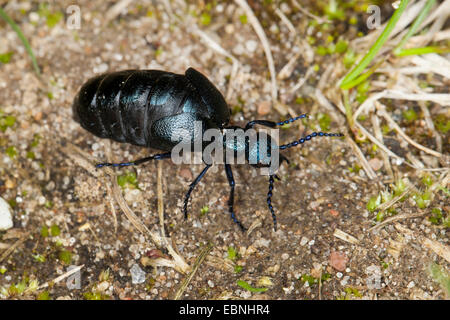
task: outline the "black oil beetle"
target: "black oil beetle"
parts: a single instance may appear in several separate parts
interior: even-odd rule
[[[234,142],[226,141],[226,129],[240,129],[247,132],[256,125],[274,128],[306,117],[306,114],[279,122],[263,120],[255,120],[248,122],[244,128],[228,125],[230,121],[230,111],[224,98],[217,89],[204,75],[192,68],[188,68],[184,75],[158,70],[128,70],[103,74],[92,78],[83,85],[74,100],[73,107],[74,118],[85,129],[99,137],[161,150],[166,152],[129,162],[121,163],[106,163],[96,164],[97,169],[106,166],[119,167],[137,165],[152,160],[170,159],[172,150],[181,140],[173,138],[175,130],[184,129],[194,144],[194,123],[201,121],[202,130],[217,129],[225,135],[223,140],[224,152],[232,148],[231,152],[244,151],[247,162],[256,167],[269,167],[272,157],[271,150],[282,150],[299,145],[315,137],[340,137],[341,133],[314,132],[294,142],[279,146],[274,143],[269,135],[257,134],[256,144],[250,144],[247,139],[239,146]],[[244,231],[244,226],[236,217],[233,209],[235,184],[230,163],[224,162],[226,175],[231,189],[228,205],[231,218]],[[269,190],[267,196],[267,204],[272,216],[275,231],[278,225],[271,200],[276,175],[272,172],[269,176]],[[207,164],[191,184],[185,197],[183,211],[186,219],[188,201],[193,190],[211,166]],[[260,152],[259,145],[268,145],[267,152]],[[289,161],[277,152],[280,162]]]

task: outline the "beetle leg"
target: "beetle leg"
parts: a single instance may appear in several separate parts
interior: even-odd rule
[[[245,231],[246,229],[238,219],[236,218],[233,207],[234,205],[234,195],[235,183],[231,167],[229,164],[225,164],[225,169],[228,181],[231,189],[229,198],[228,203],[230,215],[232,220],[240,227],[242,231]]]
[[[283,156],[285,155],[280,154],[279,157],[281,161],[280,162],[280,166],[282,162],[285,161],[286,161],[289,166],[290,162],[287,157]]]
[[[202,171],[195,179],[191,184],[190,183],[189,189],[185,196],[183,210],[185,219],[187,219],[187,207],[188,201],[192,192],[195,187],[199,182],[204,175],[211,166],[212,165],[206,165],[206,166]]]
[[[171,152],[167,152],[169,153],[158,154],[136,160],[131,162],[119,163],[104,163],[96,164],[96,168],[100,168],[105,166],[120,167],[138,165],[151,160],[157,160],[166,159],[171,157]]]
[[[267,203],[272,216],[274,227],[274,231],[278,230],[277,229],[277,220],[273,207],[271,203],[272,193],[274,186],[274,175],[270,175],[269,178],[269,190],[267,196]]]

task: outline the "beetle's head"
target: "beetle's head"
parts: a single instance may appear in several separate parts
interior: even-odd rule
[[[246,139],[246,159],[250,165],[258,168],[269,167],[277,170],[281,159],[283,159],[279,152],[279,148],[277,142],[274,137],[270,135],[265,131],[258,131],[253,135],[249,135]]]

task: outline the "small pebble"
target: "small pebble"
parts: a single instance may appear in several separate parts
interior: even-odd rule
[[[331,266],[335,269],[339,271],[343,271],[346,269],[346,265],[348,261],[348,257],[343,253],[335,251],[330,254],[330,256],[329,261]]]
[[[140,284],[145,282],[146,273],[140,268],[138,264],[133,264],[133,265],[130,270],[133,284]]]
[[[256,49],[258,45],[258,43],[254,40],[248,40],[245,44],[247,50],[251,53],[253,53]]]
[[[6,230],[12,228],[13,226],[12,214],[12,210],[8,203],[2,198],[0,196],[0,231]]]
[[[381,161],[381,160],[377,158],[373,158],[368,161],[370,166],[371,166],[374,171],[376,171],[382,168],[383,166],[383,161]]]
[[[263,101],[258,105],[257,109],[258,115],[266,115],[270,112],[271,106],[271,102],[269,101]]]
[[[308,238],[304,237],[303,236],[300,242],[300,245],[303,246],[307,244],[309,240]]]

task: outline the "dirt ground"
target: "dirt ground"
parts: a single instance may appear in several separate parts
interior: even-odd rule
[[[252,231],[244,234],[228,215],[229,186],[222,165],[214,166],[194,191],[188,207],[190,216],[185,220],[182,213],[183,199],[190,183],[202,169],[202,165],[176,165],[169,160],[121,170],[96,170],[93,164],[106,161],[121,162],[139,158],[158,151],[102,140],[85,131],[72,118],[72,102],[81,85],[95,74],[126,69],[160,69],[182,74],[190,65],[205,74],[226,97],[233,114],[233,124],[242,125],[253,119],[283,120],[294,114],[310,113],[310,118],[280,131],[280,141],[288,143],[324,126],[328,132],[343,132],[352,137],[344,118],[333,101],[331,111],[320,104],[312,93],[320,83],[324,95],[347,70],[337,66],[329,80],[323,77],[324,70],[341,59],[339,54],[317,55],[316,46],[327,41],[328,34],[337,34],[347,41],[368,33],[364,22],[368,15],[361,9],[347,8],[345,12],[358,20],[355,24],[340,19],[329,23],[328,29],[322,29],[291,2],[249,1],[269,40],[277,74],[292,60],[287,77],[277,80],[279,104],[272,104],[272,87],[265,52],[249,18],[235,2],[173,1],[149,1],[133,1],[117,13],[111,1],[76,1],[81,15],[80,25],[72,30],[73,11],[66,12],[73,1],[50,2],[47,6],[39,2],[9,1],[4,9],[19,26],[29,41],[42,72],[42,82],[38,79],[23,44],[9,25],[0,20],[0,53],[13,52],[10,61],[0,64],[0,117],[12,116],[16,121],[0,132],[0,196],[12,205],[14,227],[0,234],[0,298],[8,299],[172,299],[179,291],[183,299],[446,299],[446,291],[431,270],[448,270],[448,225],[442,223],[448,216],[449,204],[447,187],[437,185],[449,164],[433,159],[429,161],[438,170],[429,172],[430,185],[438,186],[424,208],[419,208],[413,195],[393,204],[394,211],[381,220],[377,210],[368,210],[367,205],[372,197],[392,188],[395,182],[383,167],[381,153],[369,142],[358,142],[360,149],[374,167],[376,178],[368,177],[347,138],[322,138],[285,151],[292,164],[281,167],[272,200],[278,219],[278,229],[275,233],[267,203],[268,179],[248,165],[236,165],[233,170],[236,183],[235,208],[238,218]],[[411,109],[420,110],[416,102],[400,101],[395,109],[387,109],[406,133],[428,148],[436,149],[434,137],[427,132],[421,115],[411,123],[402,118],[402,112]],[[395,178],[406,178],[417,192],[427,189],[424,175],[403,163],[392,164]],[[431,159],[392,132],[386,135],[386,145],[397,154],[410,154],[422,160]],[[159,200],[163,200],[165,234],[170,237],[167,243],[161,240],[158,210],[158,164],[162,169]],[[304,9],[320,15],[322,2],[299,1]],[[381,6],[383,23],[393,12],[389,4]],[[186,273],[195,265],[195,274],[181,292]],[[442,135],[442,153],[448,156],[448,132]],[[299,90],[291,90],[309,69],[309,76]],[[444,114],[440,105],[429,103],[432,114]],[[310,51],[303,47],[309,36],[317,38]],[[437,92],[448,93],[448,81],[438,79],[447,85],[435,87]],[[80,272],[67,276],[68,266],[81,266]],[[442,214],[438,221],[431,219],[438,208]],[[218,43],[228,57],[211,46]],[[196,261],[203,251],[206,255],[197,266]],[[277,10],[292,23],[284,23]],[[139,221],[128,219],[133,212]],[[329,124],[319,121],[324,114]],[[370,125],[370,115],[363,123]],[[237,71],[231,76],[237,60]],[[204,32],[212,41],[205,40]]]

